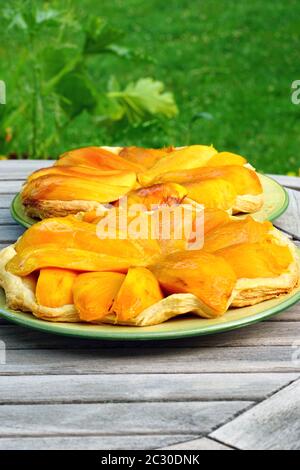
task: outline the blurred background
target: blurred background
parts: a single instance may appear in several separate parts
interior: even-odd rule
[[[298,174],[300,165],[300,106],[291,102],[291,83],[300,78],[299,64],[300,36],[300,2],[296,0],[100,0],[45,1],[25,0],[7,0],[0,5],[0,79],[6,82],[6,105],[0,105],[0,155],[5,158],[55,158],[67,149],[89,145],[135,145],[158,147],[166,145],[213,144],[217,149],[235,152],[247,157],[258,170],[273,173]]]

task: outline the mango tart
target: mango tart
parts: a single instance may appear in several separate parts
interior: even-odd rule
[[[159,149],[149,149],[138,147],[90,147],[72,150],[61,155],[52,167],[40,169],[29,176],[21,192],[22,202],[28,215],[34,218],[41,219],[56,216],[64,216],[81,212],[89,212],[100,209],[105,204],[119,204],[126,195],[129,204],[143,203],[146,208],[180,204],[185,197],[208,208],[225,210],[231,213],[252,213],[257,211],[263,206],[263,189],[258,175],[244,157],[228,152],[219,152],[212,146],[192,145],[179,148],[170,147]]]
[[[262,223],[254,221],[250,216],[242,220],[238,219],[219,209],[204,209],[204,246],[199,250],[186,249],[185,240],[167,241],[159,237],[154,241],[150,236],[143,239],[120,238],[109,240],[98,239],[97,224],[90,213],[90,222],[73,216],[52,218],[40,222],[28,229],[18,241],[0,252],[0,285],[5,290],[7,306],[11,309],[30,312],[38,318],[55,322],[82,322],[142,326],[159,324],[173,317],[189,312],[204,318],[214,318],[225,314],[230,307],[239,307],[251,305],[292,292],[299,282],[300,277],[299,262],[295,248],[288,238],[267,222]],[[151,217],[153,213],[145,212],[145,217]]]

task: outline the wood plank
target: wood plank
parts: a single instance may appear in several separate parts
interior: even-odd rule
[[[141,434],[202,434],[210,432],[213,428],[227,421],[253,404],[252,402],[213,402],[157,403],[90,404],[36,405],[4,405],[0,407],[0,436],[5,437],[13,436],[66,435],[74,435]]]
[[[15,180],[9,181],[11,180],[0,180],[0,193],[6,193],[4,194],[11,193],[15,193],[20,191],[22,187],[23,182],[21,181]]]
[[[0,225],[17,225],[16,223],[13,219],[8,208],[0,208]],[[1,199],[1,194],[0,197]],[[1,227],[0,229],[1,231]]]
[[[0,450],[89,450],[145,450],[154,449],[184,441],[189,438],[193,438],[195,436],[181,435],[173,434],[175,435],[136,435],[122,436],[118,435],[104,436],[81,436],[37,437],[24,437],[0,438]]]
[[[231,422],[212,433],[212,437],[234,446],[240,449],[263,450],[300,450],[300,382],[299,380],[292,384],[240,416]]]
[[[288,190],[290,201],[289,206],[285,213],[280,217],[274,221],[274,225],[278,228],[291,235],[296,239],[300,240],[300,191]]]
[[[14,243],[21,234],[25,232],[25,228],[19,225],[1,225],[0,228],[0,243],[3,244],[9,244],[6,242]]]
[[[6,364],[0,365],[0,375],[40,375],[91,374],[162,373],[205,373],[228,372],[233,373],[270,372],[287,372],[298,373],[300,369],[300,361],[294,360],[297,350],[293,346],[245,347],[207,348],[160,348],[159,344],[155,347],[144,347],[141,343],[134,348],[130,347],[119,349],[82,349],[70,350],[66,349],[60,350],[7,350]]]
[[[211,401],[236,400],[259,401],[298,378],[300,374],[167,374],[112,375],[108,374],[93,375],[78,375],[59,376],[26,376],[22,377],[6,376],[0,377],[0,404],[53,403],[146,402],[163,401]]]
[[[176,349],[190,347],[188,348],[211,347],[227,347],[240,346],[244,347],[255,346],[289,346],[299,339],[300,331],[300,321],[282,321],[280,322],[264,322],[243,328],[216,335],[203,336],[169,341],[151,341],[147,342],[147,348],[159,346],[161,348]],[[14,349],[82,349],[90,348],[95,349],[128,349],[128,341],[109,342],[104,340],[86,340],[78,338],[73,338],[42,333],[36,330],[30,330],[14,325],[1,326],[0,333],[0,337],[6,344],[7,350]],[[141,348],[141,342],[130,342],[130,348]]]
[[[9,243],[0,243],[0,250],[1,250],[9,245],[7,244]],[[0,229],[1,231],[1,227]]]
[[[285,311],[280,313],[279,314],[269,318],[266,322],[287,322],[285,321],[299,322],[300,320],[300,303],[298,302],[297,304]]]
[[[10,194],[5,194],[1,193],[1,186],[0,188],[0,208],[9,208],[13,199],[15,195],[14,193]]]
[[[233,449],[229,447],[219,443],[210,438],[209,438],[203,437],[205,438],[192,439],[194,440],[179,442],[176,444],[169,445],[166,447],[161,448],[158,450],[223,450],[231,450]]]
[[[290,177],[292,176],[277,175],[271,174],[267,176],[269,176],[271,177],[282,185],[293,189],[300,189],[300,178],[298,177]]]
[[[44,160],[10,160],[6,161],[0,161],[0,180],[13,180],[26,179],[27,176],[33,172],[41,168],[48,167],[53,165],[54,161]]]

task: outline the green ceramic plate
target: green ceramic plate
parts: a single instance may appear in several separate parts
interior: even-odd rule
[[[77,323],[53,323],[37,319],[32,315],[7,309],[5,305],[5,296],[3,290],[0,288],[0,316],[10,321],[21,325],[27,327],[51,333],[69,336],[96,339],[119,340],[147,340],[170,339],[212,334],[240,328],[263,320],[276,314],[286,309],[300,300],[300,287],[292,293],[279,299],[273,299],[251,307],[242,308],[229,310],[225,315],[219,318],[210,320],[204,319],[190,315],[183,316],[173,320],[168,321],[159,325],[148,327],[134,327],[103,325],[92,325]]]
[[[260,174],[261,181],[264,189],[265,201],[263,208],[252,216],[258,221],[273,220],[277,218],[287,209],[289,201],[287,192],[281,185],[271,178]],[[11,206],[11,214],[14,219],[23,226],[27,228],[33,225],[37,221],[27,216],[22,205],[20,194],[18,193],[13,200]]]

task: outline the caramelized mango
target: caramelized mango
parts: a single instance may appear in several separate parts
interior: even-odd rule
[[[227,181],[221,178],[215,178],[211,179],[203,180],[185,184],[185,189],[186,187],[188,197],[203,205],[207,208],[230,210],[234,205],[236,200],[237,194],[234,187],[229,180]]]
[[[172,147],[167,148],[163,149],[150,149],[133,146],[128,147],[124,147],[119,154],[122,157],[131,162],[136,164],[141,165],[145,168],[150,168],[159,160],[175,149]]]
[[[231,183],[234,187],[238,195],[257,195],[262,193],[262,185],[255,171],[240,165],[224,165],[226,166],[207,167],[182,170],[169,171],[161,175],[157,175],[156,182],[165,182],[172,181],[181,184],[185,186],[186,184],[214,178],[221,178]]]
[[[116,185],[108,184],[96,179],[93,180],[77,176],[55,175],[47,175],[34,179],[27,183],[22,192],[22,200],[25,205],[30,204],[34,204],[34,201],[47,200],[72,201],[77,200],[95,201],[102,203],[107,203],[115,201],[129,192],[135,186],[135,176],[132,172],[130,180],[131,185]]]
[[[216,154],[207,162],[207,166],[218,166],[237,165],[245,165],[248,161],[243,157],[239,155],[229,152],[220,152]]]
[[[230,222],[230,218],[229,214],[225,211],[218,209],[213,209],[205,208],[204,211],[204,234],[206,234],[214,229],[219,226],[224,225],[229,222]]]
[[[125,253],[123,257],[89,251],[81,249],[71,248],[65,248],[61,251],[58,246],[49,244],[44,246],[31,247],[24,249],[21,253],[17,253],[7,264],[6,269],[13,274],[20,276],[26,276],[35,271],[45,268],[53,267],[77,271],[96,272],[108,271],[117,272],[126,272],[132,264],[139,266],[145,265],[145,259],[128,257]]]
[[[36,295],[37,303],[43,306],[53,308],[63,307],[65,305],[73,304],[73,287],[77,274],[73,271],[54,268],[45,268],[40,271],[36,287]]]
[[[117,314],[117,321],[121,322],[123,321],[127,321],[134,318],[144,310],[164,298],[157,280],[151,271],[143,267],[133,267],[129,269],[125,279],[118,293],[112,309]]]
[[[217,227],[206,235],[203,249],[209,252],[213,252],[232,245],[236,245],[242,243],[254,243],[262,241],[267,238],[269,232],[272,227],[271,223],[267,221],[263,223],[257,222],[251,217],[249,216],[244,219],[231,221],[224,225]]]
[[[125,278],[124,274],[112,272],[98,272],[96,273],[85,273],[78,276],[74,284],[73,293],[74,291],[74,303],[81,320],[86,322],[101,321],[110,311],[116,296]]]
[[[136,183],[136,173],[125,170],[99,170],[95,168],[79,166],[55,166],[47,168],[41,169],[31,174],[28,178],[28,183],[43,176],[69,176],[83,178],[88,180],[115,186],[127,186],[131,189]]]
[[[63,154],[55,164],[59,166],[63,165],[74,166],[86,166],[106,170],[127,170],[135,172],[143,171],[144,167],[143,166],[132,162],[118,155],[103,148],[97,147],[88,147],[86,148],[76,149]]]
[[[160,175],[174,171],[184,170],[198,168],[206,164],[213,155],[218,152],[211,146],[194,145],[175,150],[159,160],[157,162],[154,166],[145,172],[138,175],[138,179],[142,186],[148,185],[154,182],[163,182],[168,181],[177,182],[177,181],[168,179],[163,181],[159,179]]]
[[[286,272],[293,259],[289,247],[276,244],[269,241],[266,241],[261,243],[247,243],[231,246],[218,251],[216,254],[223,257],[231,266],[239,279],[242,278],[261,278],[276,277]]]
[[[167,183],[163,184],[158,184],[151,186],[139,189],[132,191],[126,196],[128,205],[135,204],[140,204],[144,206],[148,210],[152,210],[161,206],[170,206],[180,204],[182,200],[187,194],[187,190],[182,186],[175,183]]]
[[[78,220],[72,216],[65,217],[46,219],[30,227],[18,241],[15,248],[19,255],[25,250],[30,248],[34,251],[35,247],[45,248],[49,245],[56,248],[57,252],[57,258],[61,256],[66,248],[85,250],[89,252],[95,252],[114,257],[124,257],[135,259],[145,262],[160,253],[160,249],[157,240],[147,239],[133,239],[126,238],[120,239],[117,230],[115,238],[100,238],[99,226]]]
[[[151,268],[163,289],[169,294],[178,293],[190,293],[195,295],[214,316],[222,315],[227,310],[232,292],[236,282],[236,276],[233,269],[222,257],[213,255],[202,251],[186,251],[173,253],[167,256]]]

